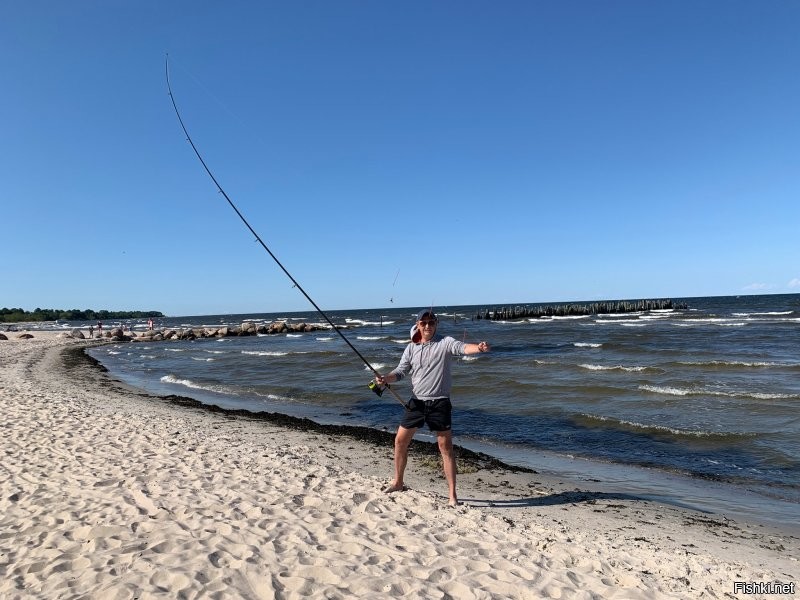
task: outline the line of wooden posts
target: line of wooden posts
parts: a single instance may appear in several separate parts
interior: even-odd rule
[[[540,305],[524,305],[496,307],[492,310],[486,309],[476,315],[476,319],[496,320],[509,320],[530,318],[576,316],[600,314],[627,313],[655,310],[686,309],[688,305],[681,303],[677,303],[670,299],[663,299],[659,300],[641,300],[607,301],[584,303],[554,304]]]

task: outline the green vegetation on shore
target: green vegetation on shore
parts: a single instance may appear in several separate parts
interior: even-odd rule
[[[35,322],[65,320],[70,321],[93,320],[101,320],[164,317],[160,311],[115,311],[101,310],[97,311],[89,309],[85,310],[73,309],[66,310],[60,309],[47,309],[37,308],[31,312],[18,308],[1,308],[0,313],[0,322],[12,323],[25,322]]]

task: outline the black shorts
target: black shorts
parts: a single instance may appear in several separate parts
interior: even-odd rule
[[[407,405],[402,421],[400,425],[407,429],[416,429],[427,423],[430,430],[435,432],[451,430],[451,420],[452,406],[449,398],[441,398],[429,401],[424,401],[412,398]]]

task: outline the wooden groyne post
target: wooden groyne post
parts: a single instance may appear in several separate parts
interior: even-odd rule
[[[630,300],[559,304],[518,305],[514,306],[496,307],[492,310],[487,308],[477,314],[475,319],[483,319],[492,321],[526,319],[546,317],[557,317],[638,312],[654,310],[681,309],[686,309],[688,305],[677,303],[670,299],[661,299],[659,300]]]

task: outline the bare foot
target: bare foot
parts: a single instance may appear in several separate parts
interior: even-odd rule
[[[387,494],[390,493],[406,491],[408,489],[405,485],[401,484],[394,484],[394,483],[385,487],[382,491]]]
[[[450,499],[448,503],[448,506],[452,507],[456,507],[460,505],[460,502],[456,499]]]

